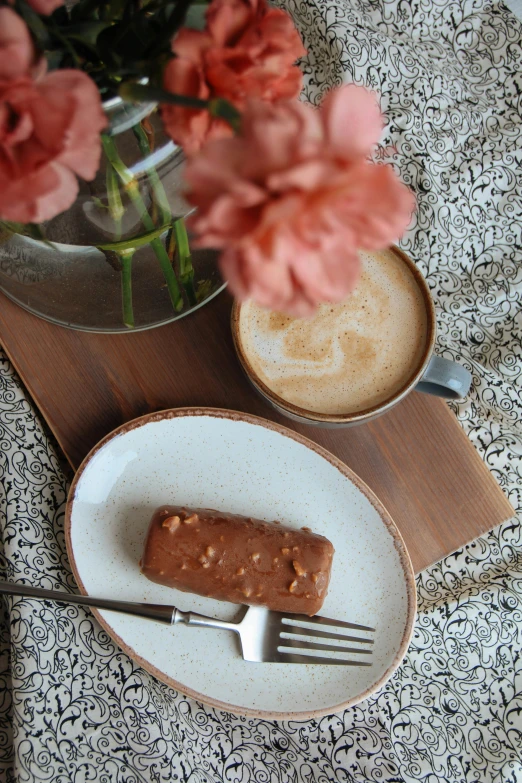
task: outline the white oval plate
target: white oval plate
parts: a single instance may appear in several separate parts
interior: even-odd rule
[[[260,418],[224,410],[191,408],[151,414],[120,427],[99,443],[82,463],[71,488],[66,517],[66,537],[69,557],[81,591],[90,595],[125,600],[169,604],[228,620],[235,620],[242,610],[236,605],[184,593],[152,583],[141,574],[138,563],[150,517],[157,505],[170,503],[213,508],[312,529],[331,539],[335,549],[330,587],[321,615],[375,627],[376,631],[371,667],[253,663],[242,660],[235,634],[205,628],[169,627],[142,619],[105,611],[95,612],[102,625],[122,649],[152,674],[191,697],[231,712],[270,719],[304,719],[337,712],[369,696],[389,678],[405,654],[412,633],[416,603],[414,575],[402,538],[386,510],[364,483],[334,456],[300,435]]]

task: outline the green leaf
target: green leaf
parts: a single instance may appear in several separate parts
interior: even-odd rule
[[[109,0],[109,3],[107,13],[107,17],[114,20],[121,19],[123,15],[125,9],[126,3],[130,0]]]
[[[23,0],[17,0],[15,7],[26,23],[34,37],[40,49],[45,50],[51,47],[51,35],[48,27],[48,23],[40,16]]]
[[[106,5],[107,0],[80,0],[71,8],[71,19],[73,22],[77,22],[99,18],[100,9]]]
[[[62,65],[64,58],[64,52],[59,49],[54,49],[52,50],[47,50],[44,55],[47,62],[48,70],[51,71],[58,69]]]
[[[206,3],[197,3],[193,2],[187,12],[185,19],[185,26],[198,30],[203,30],[205,26],[205,21]]]
[[[81,42],[89,46],[95,46],[97,39],[101,32],[107,28],[112,26],[111,22],[92,20],[69,25],[65,27],[60,28],[60,32],[67,37]]]
[[[72,66],[80,68],[81,64],[81,61],[71,40],[61,32],[60,28],[52,20],[51,25],[51,31],[54,37],[63,45],[64,51],[70,58]]]
[[[68,24],[69,20],[69,15],[65,5],[61,5],[52,12],[51,17],[54,24],[59,25],[64,25]]]
[[[104,29],[99,35],[96,41],[96,48],[101,59],[105,63],[109,69],[112,69],[120,67],[122,63],[122,58],[114,52],[113,42],[114,34],[115,36],[114,26]]]
[[[104,57],[108,62],[121,63],[133,62],[137,59],[143,58],[143,54],[149,46],[155,34],[152,30],[149,23],[134,18],[129,22],[117,22],[110,27],[102,31],[98,37],[97,43]]]
[[[192,0],[177,0],[177,1],[164,26],[161,36],[153,42],[147,53],[152,56],[164,47],[170,45],[171,39],[184,23],[187,12],[191,4]]]

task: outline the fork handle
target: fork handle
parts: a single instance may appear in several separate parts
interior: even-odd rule
[[[128,602],[60,592],[19,584],[2,581],[0,585],[0,594],[31,597],[50,600],[65,604],[76,604],[123,613],[154,620],[170,625],[176,622],[188,622],[181,617],[177,618],[177,614],[186,617],[185,613],[180,613],[175,606]]]
[[[208,627],[239,632],[236,624],[209,617],[192,612],[183,612],[173,605],[162,605],[120,601],[49,590],[26,585],[0,581],[0,594],[31,597],[50,600],[65,604],[76,604],[128,614],[135,616],[154,620],[169,625],[181,623],[194,627]]]

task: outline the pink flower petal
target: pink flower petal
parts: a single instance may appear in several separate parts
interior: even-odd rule
[[[76,70],[61,70],[42,76],[36,83],[27,75],[9,82],[0,82],[0,161],[4,162],[0,169],[0,215],[5,219],[20,222],[39,222],[50,219],[71,206],[78,192],[77,174],[87,179],[93,179],[99,164],[101,148],[100,132],[108,122],[102,110],[98,89],[87,74]]]
[[[258,210],[254,208],[242,208],[231,195],[222,195],[214,204],[211,211],[207,212],[205,219],[196,218],[191,225],[197,227],[199,236],[198,243],[199,247],[225,247],[231,242],[239,242],[244,236],[249,234],[256,226],[258,221]]]
[[[17,222],[26,223],[32,222],[39,223],[49,219],[70,207],[74,202],[78,192],[78,183],[73,173],[65,167],[55,164],[50,164],[10,183],[6,188],[0,188],[0,219]]]
[[[265,6],[265,0],[212,0],[206,12],[206,18],[209,31],[217,45],[221,46],[234,44],[247,26],[256,16],[258,9],[262,12]]]
[[[20,16],[11,9],[4,6],[0,8],[0,80],[12,80],[28,74],[34,55],[34,51],[28,28]]]
[[[203,55],[206,50],[210,48],[213,44],[212,38],[207,32],[195,30],[190,28],[182,28],[172,42],[172,49],[177,56],[188,61],[197,66],[201,66],[203,62]]]
[[[199,209],[190,221],[200,244],[225,249],[219,265],[234,294],[241,299],[252,298],[262,306],[302,317],[311,315],[320,302],[341,302],[356,284],[360,271],[359,248],[384,248],[399,237],[409,222],[414,204],[413,196],[399,180],[390,166],[376,165],[367,160],[366,153],[373,142],[381,118],[372,97],[363,90],[343,88],[341,101],[335,95],[327,101],[324,112],[295,101],[272,105],[257,101],[248,101],[244,110],[240,138],[208,143],[187,165],[188,199]],[[340,122],[345,123],[345,134],[339,132]],[[360,116],[363,109],[369,112],[367,117]]]
[[[57,8],[63,5],[63,0],[28,0],[30,6],[38,13],[44,15],[50,15]]]
[[[0,133],[5,153],[10,157],[11,150],[16,147],[20,143],[29,139],[33,132],[34,128],[33,117],[28,113],[24,112],[16,113],[16,105],[9,105],[5,101],[0,107]],[[14,113],[11,109],[15,109]]]
[[[187,197],[191,204],[198,207],[202,210],[209,209],[222,192],[231,190],[239,183],[243,183],[246,188],[255,184],[241,178],[239,172],[242,167],[246,150],[241,139],[221,139],[208,142],[198,156],[188,161],[184,175],[188,186]]]
[[[384,248],[395,242],[403,234],[410,222],[415,208],[415,198],[409,189],[398,179],[391,166],[366,164],[355,169],[352,175],[352,180],[344,194],[340,194],[336,206],[332,205],[332,211],[339,216],[339,220],[350,224],[355,234],[358,247],[369,249],[379,249]]]
[[[296,163],[321,154],[324,138],[319,113],[308,106],[297,101],[274,105],[270,105],[257,101],[250,101],[242,117],[242,136],[252,152],[245,165],[244,174],[251,178],[265,176],[270,172],[285,171],[291,163]]]
[[[204,98],[225,98],[241,110],[248,99],[257,98],[266,102],[278,102],[297,96],[301,91],[302,73],[295,65],[296,60],[305,54],[301,39],[290,16],[285,11],[269,7],[266,0],[211,0],[206,13],[206,28],[203,32],[184,28],[172,41],[172,48],[177,58],[166,65],[164,76],[164,87],[174,93]],[[232,131],[224,122],[209,118],[205,121],[201,118],[203,114],[187,108],[162,106],[167,133],[192,156],[208,139],[231,135]]]
[[[350,160],[367,157],[379,140],[382,133],[384,123],[379,106],[377,96],[364,88],[354,85],[348,85],[335,90],[330,91],[321,104],[321,111],[331,152],[341,158]]]
[[[207,137],[211,121],[208,111],[191,109],[176,105],[168,104],[161,104],[161,114],[165,130],[172,139],[183,146],[187,154],[196,153]],[[190,60],[179,57],[170,61],[165,69],[163,79],[163,87],[170,92],[177,94],[206,99],[209,95],[208,88],[203,78],[200,68],[195,65]]]
[[[229,248],[220,256],[219,264],[220,270],[223,277],[228,283],[230,290],[237,299],[241,301],[247,299],[250,293],[247,280],[244,274],[244,265],[240,254],[235,249]]]
[[[241,38],[239,44],[243,48],[250,48],[257,55],[264,53],[268,56],[272,55],[278,58],[277,62],[292,65],[300,58],[306,56],[307,52],[303,45],[301,38],[290,15],[283,9],[269,8],[257,23],[249,26]]]
[[[332,171],[333,167],[330,161],[320,160],[316,159],[300,163],[287,170],[268,175],[267,182],[268,187],[272,192],[279,191],[285,191],[294,188],[298,188],[302,190],[315,190],[326,185],[332,175]]]
[[[39,99],[34,102],[33,115],[38,138],[50,140],[56,131],[61,134],[61,150],[59,158],[61,164],[69,168],[84,179],[89,180],[93,179],[99,166],[101,151],[100,132],[109,124],[103,111],[98,88],[89,76],[81,71],[64,69],[55,71],[47,75],[37,86]]]

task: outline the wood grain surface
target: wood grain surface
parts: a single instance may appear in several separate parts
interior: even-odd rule
[[[276,413],[255,393],[243,375],[234,352],[229,324],[231,300],[226,292],[196,312],[178,322],[146,332],[112,335],[81,333],[50,324],[29,314],[0,294],[0,341],[73,467],[77,467],[93,445],[115,427],[147,412],[182,406],[213,406],[248,412],[277,421],[309,437],[338,456],[371,487],[391,513],[405,540],[416,572],[446,556],[513,515],[514,511],[444,401],[415,392],[375,422],[346,429],[332,430],[297,424]]]

